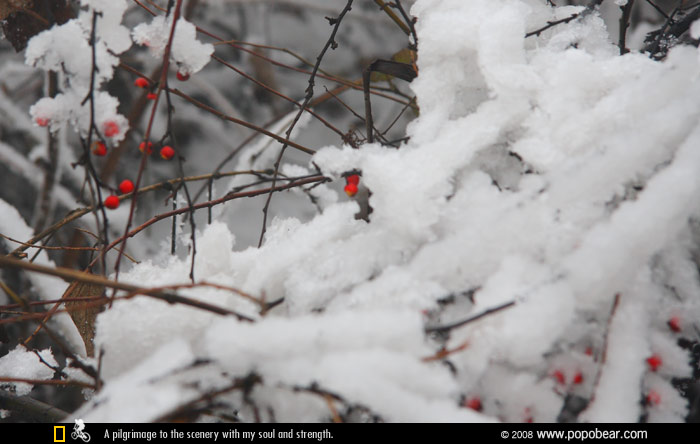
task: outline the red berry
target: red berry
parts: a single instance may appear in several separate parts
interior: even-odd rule
[[[560,384],[565,384],[565,376],[563,372],[559,370],[556,370],[552,375],[557,381]]]
[[[152,142],[148,142],[148,143],[146,146],[146,142],[141,142],[139,146],[139,150],[143,153],[146,149],[147,146],[147,155],[148,154],[152,154],[152,146],[153,146]]]
[[[651,371],[655,372],[656,370],[662,366],[663,362],[662,358],[657,354],[653,354],[655,355],[650,356],[646,361]]]
[[[175,152],[173,148],[167,145],[161,148],[160,153],[160,154],[163,159],[168,160],[172,158],[175,154]]]
[[[356,174],[352,174],[352,175],[347,176],[346,180],[348,184],[351,184],[358,185],[360,180],[360,176]]]
[[[105,144],[101,142],[96,142],[94,143],[93,144],[93,149],[92,151],[94,155],[99,156],[105,156],[107,152],[107,149]]]
[[[179,81],[183,81],[183,82],[188,80],[190,76],[188,73],[183,73],[179,71],[178,71],[176,75],[176,76]]]
[[[119,127],[117,123],[113,121],[106,121],[103,126],[103,130],[105,137],[112,137],[118,134],[119,132]]]
[[[38,126],[42,127],[46,127],[48,124],[49,120],[45,118],[39,117],[38,116],[35,120]]]
[[[126,194],[132,192],[134,189],[134,185],[132,181],[128,179],[124,179],[121,183],[120,182],[119,189],[122,194]]]
[[[150,100],[155,100],[157,98],[157,94],[151,92],[147,94],[147,99]]]
[[[349,197],[352,197],[357,194],[358,190],[358,186],[357,185],[352,183],[348,183],[344,188],[344,190]]]
[[[650,390],[647,395],[646,397],[646,401],[648,405],[656,405],[660,404],[661,400],[661,396],[658,392],[654,390]]]
[[[588,348],[587,346],[584,353],[589,356],[592,356],[593,354],[593,348],[589,346]]]
[[[580,384],[583,382],[584,378],[581,372],[579,371],[574,375],[573,382],[575,384]]]
[[[482,411],[483,407],[482,403],[479,397],[472,397],[470,398],[464,402],[464,406],[473,410],[478,411]]]
[[[114,195],[111,195],[106,198],[104,202],[104,206],[109,209],[114,209],[118,208],[120,202],[118,197]]]
[[[681,330],[681,321],[679,317],[678,316],[674,316],[667,323],[670,329],[674,332],[680,332]]]
[[[134,85],[140,88],[145,88],[149,85],[149,81],[145,78],[143,77],[139,77],[141,78],[137,78],[134,82]]]

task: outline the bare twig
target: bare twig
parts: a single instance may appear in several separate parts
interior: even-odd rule
[[[377,5],[383,10],[406,35],[410,35],[411,31],[409,27],[395,14],[383,0],[374,0]]]
[[[618,308],[621,296],[620,293],[616,293],[613,301],[604,336],[600,363],[597,370],[592,388],[592,394],[588,404],[591,405],[595,399],[596,392],[599,385],[602,374],[603,368],[607,360],[607,353],[609,338],[610,327],[613,319]]]
[[[466,325],[482,318],[501,311],[505,309],[509,308],[515,305],[515,300],[507,303],[488,309],[483,312],[460,321],[445,325],[441,326],[426,327],[425,330],[426,333],[442,333],[447,332],[453,329]]]
[[[310,183],[330,181],[331,180],[323,176],[313,176],[302,179],[289,181],[289,184],[244,192],[235,192],[227,194],[221,198],[193,205],[192,209],[196,210],[207,208],[224,203],[230,200],[246,197],[251,197],[285,190],[305,185]],[[179,209],[167,212],[153,217],[128,233],[124,236],[132,237],[151,225],[161,220],[166,219],[178,214],[189,212],[191,208],[179,208]],[[121,237],[111,243],[105,250],[108,251],[116,246],[122,239]],[[100,254],[105,254],[101,251]]]
[[[630,24],[631,13],[634,5],[635,0],[628,0],[627,4],[620,7],[622,12],[619,23],[619,46],[620,56],[630,51],[626,47],[626,36],[627,30]]]
[[[163,89],[167,87],[167,76],[170,63],[170,57],[175,31],[180,15],[182,4],[182,0],[177,0],[172,15],[172,24],[168,40],[163,53],[161,74],[155,99],[153,103],[149,120],[144,137],[143,143],[147,145],[150,141],[150,137],[156,114],[160,96]],[[131,200],[127,222],[124,231],[125,235],[121,237],[122,243],[114,266],[116,278],[118,278],[120,264],[123,253],[126,249],[128,237],[125,233],[128,233],[133,220],[137,201],[137,197]],[[148,148],[145,148],[142,153],[141,160],[136,180],[134,186],[134,195],[138,197],[138,191],[146,166],[149,154]],[[112,295],[116,295],[116,288]],[[98,256],[104,258],[104,255]]]
[[[353,0],[348,0],[344,8],[337,18],[327,18],[333,29],[329,38],[318,56],[310,77],[308,83],[304,100],[292,123],[286,131],[287,140],[289,140],[292,132],[304,111],[307,107],[313,96],[314,92],[315,78],[321,63],[325,54],[329,48],[335,49],[337,45],[335,38],[340,25],[344,17],[352,8]],[[259,240],[258,247],[262,245],[265,233],[269,207],[273,193],[270,191],[263,209],[263,219],[261,232]],[[291,144],[284,142],[274,165],[274,174],[271,189],[275,188],[280,166],[282,160],[286,149]]]
[[[525,37],[538,36],[543,32],[547,30],[560,24],[567,23],[580,17],[584,17],[593,12],[597,6],[598,6],[605,0],[592,0],[587,7],[582,11],[578,13],[575,13],[563,19],[552,21],[547,21],[546,25],[532,32],[526,33]]]
[[[20,419],[32,422],[59,422],[68,416],[69,413],[53,406],[34,399],[28,396],[15,396],[0,389],[0,408],[12,412],[12,419],[16,420]]]
[[[171,304],[180,304],[189,306],[221,315],[232,315],[240,320],[251,322],[254,320],[249,317],[228,309],[204,302],[192,299],[175,294],[162,291],[158,289],[145,288],[117,281],[114,281],[98,275],[61,267],[48,267],[4,256],[0,256],[0,267],[7,268],[16,268],[59,277],[71,281],[77,281],[101,285],[117,290],[125,291],[135,295],[142,295],[165,301]]]

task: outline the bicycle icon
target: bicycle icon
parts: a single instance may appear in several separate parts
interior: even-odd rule
[[[76,440],[81,439],[83,442],[88,443],[92,437],[88,433],[84,431],[85,427],[84,421],[81,419],[76,419],[75,422],[74,428],[71,434],[71,439]]]

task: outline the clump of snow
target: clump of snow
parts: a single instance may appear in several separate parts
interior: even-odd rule
[[[183,18],[179,18],[176,25],[170,54],[171,60],[176,66],[178,72],[184,75],[194,74],[202,69],[209,61],[214,51],[214,45],[202,43],[196,39],[196,29],[194,25]],[[169,40],[173,21],[172,15],[168,17],[160,16],[154,17],[151,23],[143,23],[136,26],[132,31],[134,42],[148,47],[154,57],[161,58]]]
[[[129,422],[144,422],[155,421],[163,414],[175,409],[178,405],[193,400],[197,395],[197,390],[184,384],[170,384],[171,374],[184,371],[193,364],[194,358],[188,344],[183,341],[174,340],[155,350],[148,359],[113,381],[109,385],[73,415],[90,422],[106,422],[110,421]],[[139,399],[135,404],[134,399]]]
[[[39,356],[35,353],[26,349],[23,345],[18,345],[15,349],[11,351],[6,355],[0,358],[0,377],[36,380],[47,380],[52,378],[54,374],[54,370],[45,364],[55,367],[58,365],[50,349],[46,349],[38,352]],[[1,382],[0,389],[9,389],[18,396],[23,396],[29,394],[33,388],[32,384],[24,382]],[[46,363],[41,362],[42,358]]]
[[[99,89],[114,76],[114,69],[120,62],[118,55],[132,47],[129,30],[121,24],[122,17],[127,7],[126,1],[122,0],[96,2],[88,1],[81,2],[86,9],[81,10],[77,18],[53,27],[34,36],[28,43],[25,53],[25,63],[46,70],[52,70],[62,74],[62,92],[53,97],[42,98],[30,108],[30,113],[35,122],[46,121],[53,132],[69,123],[74,126],[81,136],[85,136],[90,128],[90,105],[85,99],[91,87],[93,75],[93,49],[95,58],[94,85],[95,95],[94,99],[95,125],[101,130],[106,122],[113,122],[117,124],[116,130],[102,136],[106,139],[117,143],[123,139],[128,128],[127,119],[117,112],[118,99]],[[93,14],[98,14],[95,26],[95,42],[94,49],[90,44],[93,21]]]

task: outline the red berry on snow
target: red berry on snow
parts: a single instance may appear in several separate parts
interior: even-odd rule
[[[479,397],[472,397],[470,398],[464,402],[464,406],[473,410],[478,411],[482,411],[483,407],[482,403]]]
[[[140,88],[145,88],[149,85],[149,81],[145,78],[143,77],[139,77],[141,78],[137,78],[134,82],[134,85]]]
[[[155,100],[157,98],[157,94],[151,92],[147,94],[147,99],[150,100]]]
[[[152,142],[148,142],[146,146],[146,142],[141,142],[139,146],[139,150],[143,153],[146,149],[147,146],[147,154],[152,154],[152,146],[153,146]]]
[[[360,180],[360,176],[357,174],[353,174],[348,176],[347,176],[346,180],[348,184],[351,184],[358,185]]]
[[[563,372],[559,370],[556,370],[552,375],[557,381],[560,384],[565,384],[565,376]]]
[[[163,159],[168,160],[172,158],[175,154],[175,152],[173,148],[167,145],[161,148],[160,153],[160,154]]]
[[[124,179],[121,183],[120,182],[119,189],[122,194],[126,194],[132,192],[134,189],[134,185],[132,181],[128,179]]]
[[[646,361],[651,371],[655,372],[658,368],[662,366],[663,362],[662,358],[657,354],[653,354],[655,355],[650,356]]]
[[[103,126],[103,130],[105,137],[112,137],[118,134],[119,132],[119,127],[117,123],[113,121],[106,121]]]
[[[351,197],[357,194],[358,190],[358,186],[357,185],[352,183],[348,183],[344,188],[344,190],[349,197]]]
[[[658,392],[654,390],[650,390],[646,396],[646,400],[647,404],[652,405],[656,405],[660,404],[661,400],[661,396]]]
[[[94,155],[99,156],[105,156],[107,152],[107,149],[105,144],[101,142],[95,142],[93,145],[93,149],[92,151]]]
[[[49,121],[47,118],[37,117],[35,120],[38,126],[42,127],[46,127],[47,126]]]
[[[581,372],[579,371],[574,375],[573,382],[575,384],[580,384],[583,382],[584,378]]]
[[[681,330],[681,321],[679,317],[678,316],[674,316],[667,323],[670,329],[674,332],[680,332]]]
[[[106,198],[104,202],[104,206],[109,209],[114,209],[118,208],[120,202],[118,197],[114,195],[111,195]]]
[[[183,82],[188,80],[190,76],[188,73],[183,73],[179,71],[178,71],[176,75],[176,76],[179,81],[183,81]]]
[[[589,356],[592,356],[593,354],[593,348],[589,346],[588,348],[587,346],[584,353]]]

